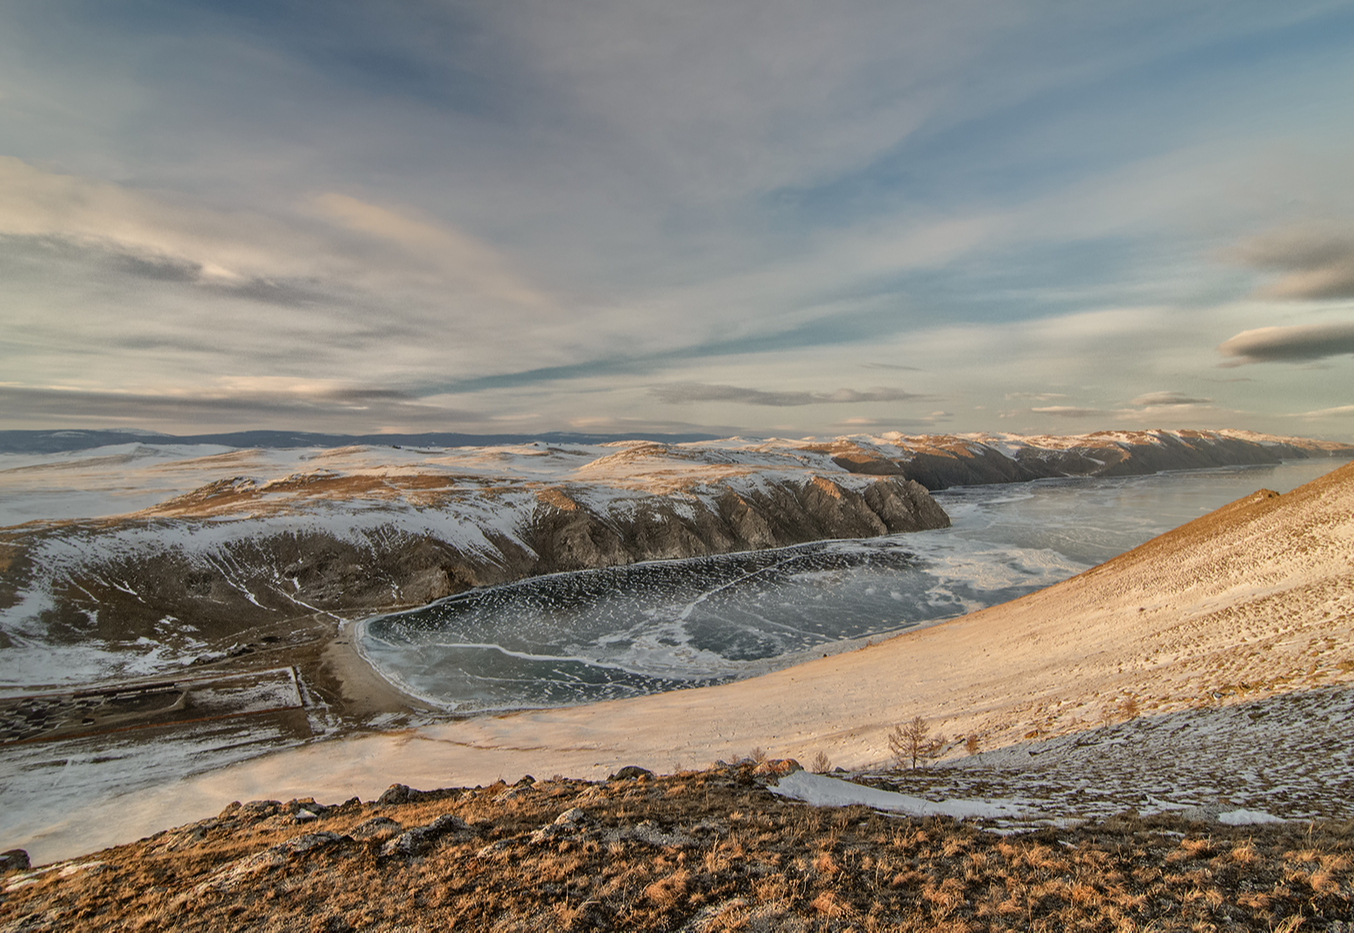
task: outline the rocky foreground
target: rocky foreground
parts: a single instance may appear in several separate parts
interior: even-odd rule
[[[561,778],[421,793],[393,785],[377,802],[323,806],[312,800],[234,802],[218,816],[36,872],[16,865],[0,880],[0,932],[71,930],[316,931],[397,930],[656,930],[700,932],[726,930],[1310,930],[1349,931],[1354,910],[1354,826],[1327,822],[1238,827],[1127,812],[1103,820],[1004,836],[946,818],[898,819],[861,807],[817,807],[776,796],[774,784],[793,762],[745,762],[660,777],[632,767],[596,783]]]

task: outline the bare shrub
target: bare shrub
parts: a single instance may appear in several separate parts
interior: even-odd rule
[[[976,733],[970,733],[965,740],[965,749],[970,756],[978,754],[980,750],[980,739]]]
[[[939,755],[944,746],[944,738],[940,736],[931,736],[929,726],[923,717],[917,716],[907,724],[897,724],[888,738],[889,747],[900,768],[909,762],[912,769],[916,769],[920,761],[933,759]]]
[[[766,760],[768,756],[768,752],[759,746],[758,747],[754,747],[750,753],[749,758],[756,763],[760,763]]]
[[[831,762],[825,752],[819,750],[811,761],[811,770],[816,773],[827,773],[831,768]]]

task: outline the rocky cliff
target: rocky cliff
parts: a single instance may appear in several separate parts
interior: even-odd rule
[[[474,587],[548,573],[781,546],[827,538],[852,538],[947,527],[948,516],[918,483],[896,477],[798,475],[782,472],[771,475],[754,472],[656,494],[591,485],[498,482],[470,490],[449,485],[430,501],[428,484],[383,477],[379,499],[360,476],[291,477],[271,485],[238,478],[214,483],[128,517],[8,529],[0,546],[0,609],[8,609],[0,646],[93,642],[114,646],[161,645],[176,654],[201,650],[203,659],[319,632],[338,619],[424,603]]]
[[[1354,457],[1354,445],[1236,431],[1164,431],[1102,432],[1067,437],[1000,435],[940,435],[913,437],[889,434],[876,438],[844,438],[810,448],[831,454],[833,462],[848,472],[875,475],[894,475],[914,480],[933,491],[955,486],[997,484],[1065,476],[1131,476],[1174,470],[1193,470],[1232,466],[1273,464],[1288,460]]]

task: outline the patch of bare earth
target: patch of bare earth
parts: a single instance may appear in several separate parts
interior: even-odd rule
[[[1070,827],[1004,836],[953,819],[896,819],[862,807],[820,808],[782,799],[766,790],[775,768],[746,762],[699,772],[638,776],[595,783],[564,779],[422,793],[394,787],[378,802],[322,806],[309,800],[231,805],[219,816],[39,871],[12,872],[0,882],[0,930],[194,930],[339,931],[376,929],[563,930],[1347,930],[1354,904],[1354,826],[1331,822],[1240,827],[1124,815]]]

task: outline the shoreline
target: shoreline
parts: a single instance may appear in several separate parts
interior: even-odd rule
[[[361,628],[371,616],[343,622],[320,652],[321,667],[337,681],[342,704],[341,714],[363,717],[391,714],[426,712],[448,715],[452,714],[404,690],[380,674],[362,651],[359,642]]]

